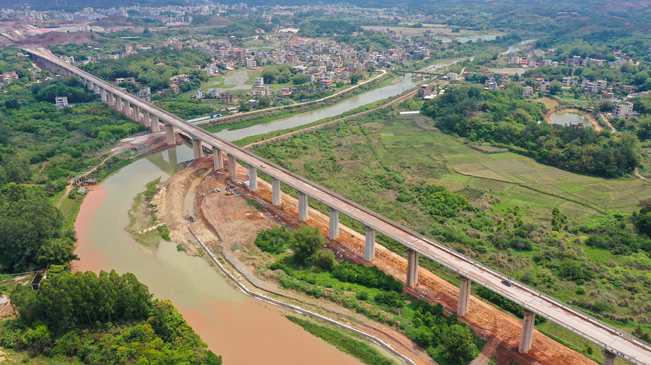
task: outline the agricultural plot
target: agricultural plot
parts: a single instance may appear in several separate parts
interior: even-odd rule
[[[612,216],[619,212],[623,218],[640,209],[639,200],[651,197],[651,184],[636,178],[607,179],[576,174],[538,163],[532,159],[511,152],[483,153],[410,117],[398,117],[390,111],[382,111],[353,120],[329,126],[282,141],[254,147],[255,152],[403,225],[446,243],[451,247],[557,298],[565,301],[617,326],[631,330],[629,319],[644,321],[651,317],[633,309],[648,304],[648,271],[651,266],[651,259],[644,253],[634,251],[627,255],[585,244],[596,228],[605,223],[621,228],[625,221]],[[452,217],[432,213],[432,198],[422,191],[429,185],[439,185],[466,198],[475,209],[462,210]],[[573,348],[585,353],[585,346],[557,328],[546,324],[540,330],[572,343]],[[564,266],[575,262],[588,270],[585,279],[568,279]],[[562,227],[554,227],[553,213],[556,207],[563,218]],[[440,275],[446,275],[441,269],[422,261],[423,266]],[[623,307],[616,305],[628,297],[629,303]],[[626,267],[641,268],[633,271],[622,271]],[[584,294],[576,295],[580,287]]]

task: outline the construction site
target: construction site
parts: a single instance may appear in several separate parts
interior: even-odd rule
[[[325,299],[319,299],[281,288],[277,283],[277,273],[266,267],[274,260],[259,250],[254,243],[259,230],[282,225],[291,230],[305,224],[319,228],[326,238],[329,230],[329,217],[310,206],[307,220],[299,222],[298,199],[284,192],[281,206],[272,206],[272,190],[269,182],[258,179],[258,191],[248,191],[248,168],[238,164],[236,180],[229,178],[227,160],[223,170],[213,170],[213,155],[179,164],[177,172],[164,183],[153,201],[157,211],[157,218],[168,226],[172,240],[183,245],[188,254],[206,257],[193,238],[189,228],[216,255],[221,254],[231,272],[251,289],[268,294],[274,294],[286,301],[344,322],[355,328],[381,339],[418,364],[435,364],[424,350],[404,335],[397,327],[371,321],[365,316]],[[470,305],[474,309],[460,319],[473,329],[477,335],[487,341],[479,356],[472,364],[487,364],[494,358],[498,364],[595,364],[591,360],[535,330],[532,349],[525,354],[518,352],[522,321],[475,297],[471,297]],[[339,237],[328,241],[326,248],[333,251],[338,261],[345,260],[366,265],[374,265],[404,283],[408,265],[406,259],[378,244],[375,258],[370,262],[364,261],[365,236],[341,224]],[[424,299],[433,304],[442,304],[447,314],[455,314],[458,302],[459,288],[421,267],[418,272],[419,282],[415,287],[405,288],[404,294],[415,299]],[[278,309],[290,313],[288,309]]]

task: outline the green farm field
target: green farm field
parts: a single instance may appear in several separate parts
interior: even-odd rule
[[[623,254],[585,244],[593,232],[604,224],[624,226],[624,219],[640,209],[639,200],[651,197],[651,183],[632,177],[610,179],[576,174],[538,163],[533,159],[509,152],[489,154],[478,151],[451,136],[424,126],[424,116],[398,116],[396,110],[388,108],[362,117],[295,136],[288,140],[253,147],[253,151],[346,197],[421,233],[436,239],[459,251],[611,324],[631,331],[640,323],[647,332],[651,332],[648,298],[651,294],[651,260],[648,253],[640,250]],[[445,217],[430,214],[418,198],[419,186],[439,185],[466,198],[473,209],[460,211],[457,216]],[[546,325],[539,329],[549,332],[582,353],[587,354],[585,345],[560,329]],[[588,273],[584,278],[572,280],[563,274],[575,262]],[[530,245],[509,243],[500,237],[517,237],[522,226],[530,232],[521,236]],[[444,277],[451,277],[449,273],[421,258],[421,265]],[[557,208],[564,220],[561,227],[554,227],[552,211]],[[509,227],[501,234],[502,226]]]

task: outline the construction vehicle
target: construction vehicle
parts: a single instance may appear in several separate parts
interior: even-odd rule
[[[229,191],[226,191],[225,195],[227,196],[232,195],[233,195],[233,194],[232,190],[227,190]]]

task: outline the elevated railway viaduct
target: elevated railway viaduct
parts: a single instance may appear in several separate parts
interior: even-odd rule
[[[618,330],[546,295],[513,280],[508,287],[503,282],[509,280],[504,275],[465,256],[433,240],[423,236],[312,182],[280,167],[246,150],[219,138],[154,105],[147,103],[107,82],[62,61],[46,49],[39,47],[24,47],[36,64],[57,74],[78,77],[89,90],[101,95],[101,99],[114,109],[155,132],[165,129],[168,144],[176,144],[176,133],[179,131],[191,137],[195,158],[203,157],[205,147],[213,152],[215,169],[224,169],[224,158],[228,159],[229,176],[236,176],[236,162],[241,161],[249,166],[249,188],[253,191],[258,190],[257,173],[262,172],[270,176],[272,181],[272,204],[281,205],[281,182],[299,191],[299,220],[308,219],[308,198],[314,199],[329,207],[330,220],[329,237],[334,240],[339,234],[339,215],[343,214],[363,224],[366,232],[365,260],[372,260],[375,256],[375,237],[378,232],[405,246],[409,250],[408,261],[407,286],[415,286],[418,281],[418,258],[421,254],[457,273],[461,279],[457,316],[463,317],[469,310],[471,282],[480,285],[524,307],[525,311],[519,346],[519,351],[524,353],[531,350],[535,316],[539,315],[605,349],[604,365],[613,365],[617,355],[637,365],[651,365],[651,345]]]

